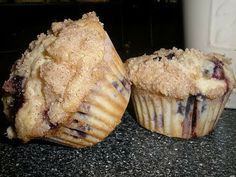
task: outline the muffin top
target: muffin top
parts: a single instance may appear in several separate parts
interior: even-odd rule
[[[211,99],[213,99],[224,95],[228,91],[236,87],[236,81],[232,70],[229,65],[231,64],[230,60],[223,55],[215,53],[206,54],[196,49],[187,49],[183,50],[175,48],[171,49],[161,49],[150,55],[145,55],[128,59],[125,64],[128,72],[128,76],[133,85],[134,86],[142,90],[147,91],[150,93],[159,94],[179,99],[183,99],[191,95],[201,94]]]
[[[26,141],[32,137],[39,137],[44,135],[50,128],[68,120],[74,112],[77,112],[82,101],[89,92],[96,81],[100,80],[109,70],[107,64],[107,60],[112,60],[112,57],[119,57],[116,52],[107,34],[95,13],[91,12],[83,15],[81,19],[76,21],[68,20],[52,23],[51,29],[45,34],[40,34],[37,40],[30,43],[29,47],[12,68],[9,80],[4,83],[3,88],[6,94],[3,98],[4,108],[4,112],[15,125],[18,137]]]

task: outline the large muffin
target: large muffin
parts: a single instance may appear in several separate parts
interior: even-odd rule
[[[83,15],[82,19],[76,21],[68,20],[52,23],[51,29],[45,34],[39,34],[37,40],[30,43],[29,47],[12,68],[9,80],[4,83],[3,88],[5,93],[2,99],[4,104],[4,112],[10,121],[12,126],[8,128],[7,132],[9,138],[17,137],[25,142],[36,138],[40,138],[75,147],[84,147],[93,145],[104,139],[120,122],[129,100],[130,92],[130,87],[126,77],[126,73],[122,62],[103,27],[95,13],[91,12]]]
[[[174,48],[170,50],[162,49],[155,52],[151,55],[145,55],[127,60],[126,65],[128,76],[132,84],[132,98],[136,112],[136,116],[139,123],[144,127],[152,131],[172,137],[187,138],[204,136],[213,130],[219,118],[227,100],[231,92],[236,85],[235,77],[230,66],[230,60],[222,55],[214,53],[205,54],[195,49],[189,49],[183,50]]]

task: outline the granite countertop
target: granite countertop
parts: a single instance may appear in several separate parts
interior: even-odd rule
[[[93,147],[85,149],[74,149],[42,141],[33,141],[27,144],[21,144],[20,142],[10,141],[5,138],[1,138],[0,145],[0,177],[19,176],[55,176],[59,177],[64,176],[94,176],[98,177],[111,176],[189,176],[219,176],[236,177],[236,110],[225,109],[214,132],[209,135],[202,138],[190,140],[182,140],[173,138],[169,138],[155,133],[152,133],[140,127],[128,112],[124,114],[122,122],[111,135],[102,142]]]

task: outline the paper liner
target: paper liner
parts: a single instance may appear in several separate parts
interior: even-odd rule
[[[230,92],[227,93],[222,97],[212,100],[209,99],[201,95],[191,96],[184,100],[179,100],[163,96],[146,93],[137,89],[138,88],[132,87],[132,99],[134,106],[138,123],[145,128],[151,131],[155,132],[171,137],[176,137],[188,139],[194,137],[200,137],[206,135],[214,129],[218,121],[230,94]]]
[[[84,100],[84,101],[80,106],[79,111],[72,115],[70,122],[62,125],[54,133],[47,135],[46,139],[57,143],[78,148],[90,146],[94,145],[102,140],[109,135],[114,128],[120,123],[122,116],[128,104],[130,96],[131,91],[129,82],[125,79],[125,70],[123,64],[115,50],[109,38],[107,37],[105,49],[105,54],[104,59],[109,67],[110,72],[106,73],[103,79],[95,84],[91,91]]]

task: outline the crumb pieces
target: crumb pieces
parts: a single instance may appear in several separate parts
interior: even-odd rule
[[[183,99],[189,96],[189,94],[194,95],[200,93],[205,95],[212,99],[224,95],[228,88],[232,89],[236,83],[235,80],[232,69],[229,68],[230,60],[223,55],[214,53],[206,54],[198,50],[194,49],[185,49],[185,50],[174,48],[169,50],[165,49],[161,49],[157,51],[150,55],[144,55],[139,57],[131,58],[126,61],[126,67],[128,71],[129,78],[134,86],[152,93],[156,93],[161,94],[172,97],[177,98]],[[202,84],[201,83],[211,83],[211,86]],[[219,63],[223,63],[220,65],[220,69],[213,69],[215,68],[219,68]]]

